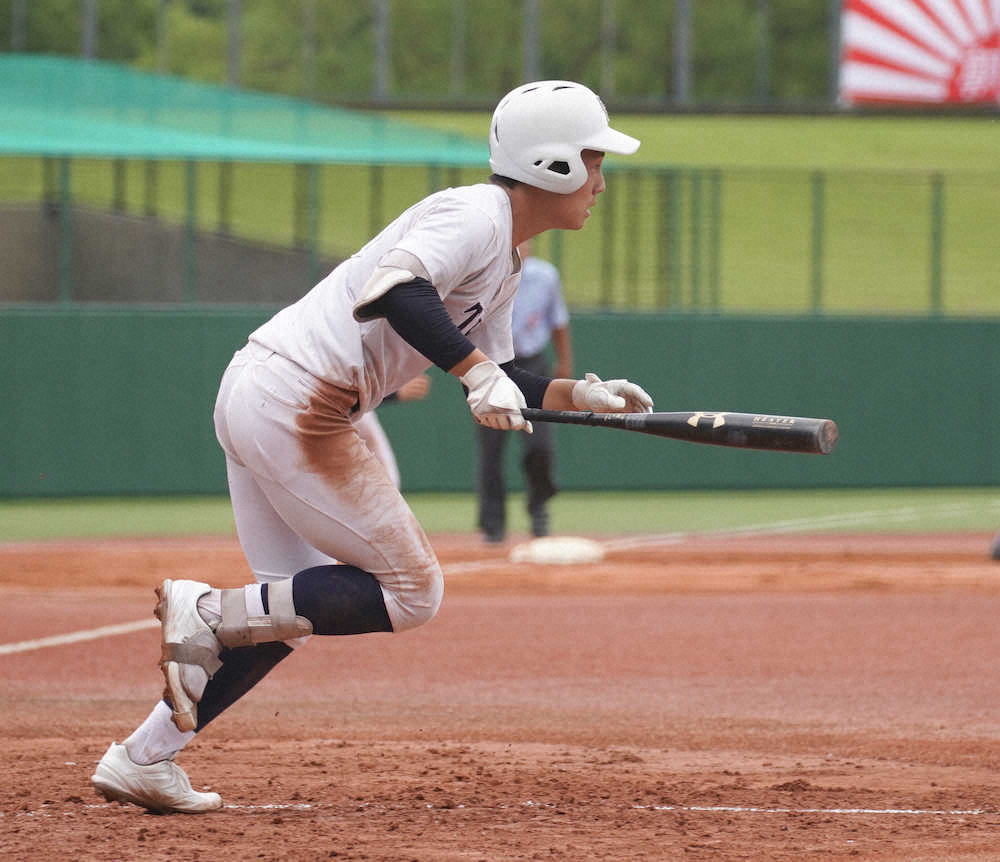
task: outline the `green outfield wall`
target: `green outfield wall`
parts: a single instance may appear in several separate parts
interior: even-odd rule
[[[800,487],[987,485],[1000,483],[1000,459],[995,450],[1000,417],[1000,320],[939,318],[752,317],[642,314],[638,315],[577,315],[572,322],[578,374],[592,369],[606,378],[628,376],[651,391],[660,410],[736,411],[831,417],[839,423],[842,442],[831,456],[776,454],[704,447],[608,429],[558,426],[558,480],[565,489],[795,488]],[[271,310],[199,307],[183,310],[11,306],[0,313],[0,497],[226,492],[223,457],[213,437],[212,410],[218,380],[231,354]],[[406,490],[470,490],[475,482],[474,429],[457,382],[437,370],[426,402],[384,406],[378,413],[396,449]],[[517,435],[512,435],[507,472],[516,488]]]

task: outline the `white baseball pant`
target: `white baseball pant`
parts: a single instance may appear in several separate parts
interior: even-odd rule
[[[429,541],[383,464],[365,445],[353,424],[351,411],[357,401],[356,393],[323,382],[286,358],[252,342],[237,353],[223,376],[215,410],[216,434],[226,454],[231,497],[239,540],[257,581],[264,582],[290,577],[304,568],[337,562],[347,563],[372,574],[380,584],[389,618],[396,632],[423,624],[435,615],[443,596],[443,574]]]

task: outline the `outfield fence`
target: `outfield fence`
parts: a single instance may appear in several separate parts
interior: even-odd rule
[[[1000,173],[641,167],[609,166],[607,187],[583,232],[553,232],[540,238],[536,251],[561,269],[570,306],[581,310],[812,314],[837,313],[984,315],[1000,314],[1000,258],[994,252],[996,225],[1000,223]],[[123,159],[0,157],[0,303],[283,303],[295,299],[402,210],[435,189],[485,180],[485,171],[445,164],[365,165]]]
[[[665,313],[580,314],[573,317],[575,369],[641,381],[661,410],[720,410],[834,418],[841,432],[836,450],[829,456],[747,451],[687,444],[613,430],[559,427],[557,434],[557,479],[564,490],[968,486],[996,486],[1000,481],[995,429],[1000,421],[1000,319],[855,316],[694,315]],[[226,493],[225,458],[215,438],[212,414],[221,375],[233,353],[269,315],[268,308],[136,308],[132,307],[0,307],[0,403],[11,406],[0,422],[0,497],[147,494]],[[392,442],[407,491],[471,491],[476,485],[476,430],[456,380],[433,368],[434,383],[426,400],[379,408],[379,418]],[[511,446],[505,464],[509,488],[522,487],[517,446]]]

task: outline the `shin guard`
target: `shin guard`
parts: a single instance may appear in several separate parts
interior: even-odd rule
[[[292,578],[268,583],[268,613],[262,616],[249,616],[246,608],[245,593],[242,588],[221,590],[221,621],[214,633],[222,645],[229,649],[298,638],[312,634],[313,627],[309,620],[296,614],[292,596]]]

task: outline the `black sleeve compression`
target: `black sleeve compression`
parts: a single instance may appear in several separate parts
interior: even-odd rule
[[[392,328],[409,344],[439,367],[447,371],[467,357],[475,348],[471,341],[453,323],[433,285],[420,277],[393,287],[378,299],[369,304],[367,315],[371,317],[384,317]],[[541,407],[544,394],[551,380],[519,368],[511,361],[500,366],[521,390],[529,407]]]
[[[395,332],[415,349],[445,371],[449,370],[469,355],[476,348],[451,320],[435,288],[426,279],[416,278],[408,282],[394,286],[381,297],[368,305],[368,317],[384,317]]]
[[[531,408],[542,408],[542,401],[546,390],[552,379],[534,374],[518,367],[513,361],[500,365],[501,369],[514,381],[524,396],[527,406]]]

